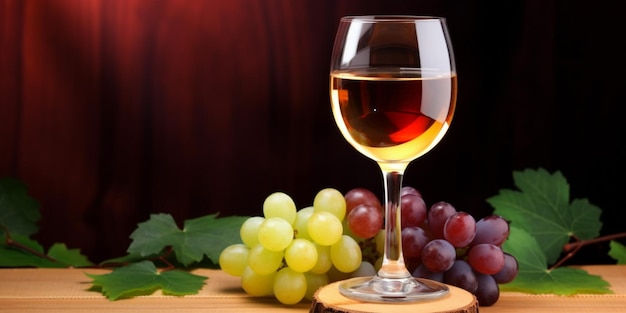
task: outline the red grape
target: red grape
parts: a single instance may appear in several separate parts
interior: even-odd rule
[[[428,221],[430,230],[435,238],[443,239],[443,231],[444,225],[448,218],[458,211],[449,203],[444,201],[440,201],[432,205],[428,213]]]
[[[407,227],[402,229],[401,233],[402,237],[402,246],[403,254],[405,258],[420,258],[424,246],[428,243],[429,239],[423,229],[416,227]]]
[[[365,239],[374,237],[380,230],[383,226],[383,212],[374,206],[367,204],[361,204],[352,209],[347,216],[347,223],[350,230],[353,234],[360,238],[365,238]]]
[[[440,282],[443,282],[444,274],[443,272],[434,272],[430,271],[427,267],[422,264],[422,265],[419,266],[413,271],[412,276],[417,277],[428,279]]]
[[[361,204],[368,204],[373,206],[377,208],[382,212],[382,206],[377,196],[371,191],[365,188],[355,188],[348,191],[344,196],[346,203],[346,216],[354,208]]]
[[[476,224],[476,235],[473,240],[471,244],[475,245],[483,243],[487,243],[496,245],[501,246],[505,242],[508,237],[509,233],[509,225],[507,221],[503,218],[495,215],[491,215],[483,218],[479,220]]]
[[[430,271],[437,272],[443,272],[447,270],[452,267],[456,258],[456,251],[454,247],[448,242],[442,239],[436,239],[427,243],[424,248],[422,252],[422,264],[426,266]]]
[[[444,273],[444,280],[443,282],[466,290],[472,293],[474,293],[478,287],[478,282],[475,274],[471,267],[466,261],[462,260],[456,260],[453,266],[449,270]]]
[[[503,267],[505,262],[504,253],[500,247],[492,244],[478,244],[470,249],[468,253],[468,263],[478,272],[489,275],[498,273]]]
[[[510,283],[517,275],[519,269],[517,260],[511,255],[507,253],[504,253],[504,265],[502,269],[497,273],[492,275],[496,282],[500,284]]]
[[[476,233],[476,223],[473,217],[469,214],[465,212],[457,212],[448,218],[444,225],[443,233],[445,239],[451,243],[456,248],[463,248],[469,245],[472,241]]]
[[[413,187],[408,186],[404,186],[401,190],[401,196],[403,196],[409,194],[415,195],[417,196],[422,197],[421,193],[416,189]]]
[[[493,305],[499,298],[499,288],[492,276],[483,274],[477,274],[478,287],[474,293],[478,301],[480,306],[484,307]]]
[[[413,226],[419,226],[426,220],[427,212],[427,208],[425,203],[423,199],[419,196],[412,194],[408,194],[401,197],[401,228]]]

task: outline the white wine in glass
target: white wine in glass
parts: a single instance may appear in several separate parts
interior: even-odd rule
[[[457,78],[453,53],[445,19],[438,17],[406,16],[348,16],[340,19],[332,55],[330,77],[330,91],[333,115],[340,132],[356,150],[377,162],[383,174],[385,190],[385,246],[382,266],[376,276],[349,279],[340,284],[339,291],[347,297],[369,302],[409,302],[437,298],[448,293],[447,285],[411,276],[405,265],[402,254],[400,196],[404,171],[410,162],[431,150],[442,138],[448,129],[455,110],[457,91]]]

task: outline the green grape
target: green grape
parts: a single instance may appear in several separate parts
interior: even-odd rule
[[[314,212],[314,207],[310,206],[297,211],[296,219],[293,225],[296,239],[297,238],[307,239],[312,241],[307,229],[307,224],[310,217]]]
[[[244,244],[250,248],[254,246],[259,243],[258,236],[258,230],[260,225],[265,219],[259,216],[249,218],[244,222],[240,228],[240,237]]]
[[[268,217],[259,225],[258,238],[260,244],[267,249],[273,251],[282,251],[292,242],[294,233],[291,224],[282,218],[276,217]]]
[[[283,251],[272,251],[265,248],[260,244],[259,244],[250,249],[248,256],[248,266],[253,270],[259,274],[266,275],[271,273],[277,271],[282,264],[283,258]]]
[[[385,242],[385,238],[386,234],[385,233],[385,229],[381,229],[375,237],[376,249],[380,254],[383,254],[384,252]]]
[[[326,274],[329,279],[329,282],[335,282],[351,278],[351,277],[350,273],[346,273],[338,270],[338,269],[333,266],[328,270]]]
[[[349,225],[348,224],[348,220],[349,219],[345,218],[344,219],[342,222],[343,231],[343,235],[347,235],[351,237],[356,238],[358,239],[359,237],[354,234],[350,229]]]
[[[295,304],[301,301],[305,296],[307,289],[307,282],[304,273],[294,271],[294,270],[288,267],[283,267],[276,275],[273,286],[273,291],[274,295],[281,303],[289,305]]]
[[[374,266],[376,270],[380,270],[382,266],[383,260],[384,258],[382,256],[377,259],[376,260],[374,264]]]
[[[248,265],[248,261],[249,249],[246,245],[242,244],[234,244],[227,247],[220,253],[219,260],[219,264],[222,270],[228,274],[235,276],[241,276],[244,270]]]
[[[361,248],[362,254],[362,260],[373,264],[379,256],[383,255],[377,251],[377,246],[375,238],[364,239],[360,239],[357,237],[351,237],[355,239]]]
[[[313,241],[322,245],[330,246],[340,240],[343,233],[343,227],[341,221],[334,215],[325,211],[317,211],[312,214],[307,224],[307,229],[309,234]]]
[[[305,272],[310,270],[316,265],[318,257],[318,253],[316,248],[314,244],[310,241],[305,239],[295,238],[291,243],[284,251],[284,258],[287,265],[288,266],[295,271],[300,272]]]
[[[338,242],[330,246],[330,254],[331,260],[333,264],[336,269],[342,272],[349,273],[354,271],[360,266],[362,259],[362,253],[360,248],[357,242],[351,237],[343,235]]]
[[[376,269],[374,265],[368,262],[364,261],[362,261],[358,268],[354,271],[350,273],[350,277],[360,277],[375,276],[377,273]]]
[[[306,272],[305,275],[307,285],[307,289],[304,298],[308,300],[313,300],[314,295],[318,289],[328,284],[329,282],[328,276],[324,273],[319,274],[310,272]]]
[[[346,202],[344,197],[342,193],[335,189],[331,188],[326,188],[319,191],[316,195],[313,202],[313,207],[316,212],[321,211],[325,211],[330,213],[336,216],[340,220],[338,221],[343,221],[346,214]]]
[[[247,294],[258,297],[270,296],[273,292],[273,286],[276,275],[276,271],[272,271],[271,273],[264,275],[258,273],[253,270],[249,267],[246,267],[243,272],[241,276],[241,283],[242,287]]]
[[[310,269],[310,272],[318,274],[322,274],[328,272],[332,266],[332,262],[330,258],[330,246],[321,245],[315,242],[314,244],[317,250],[318,256],[317,261],[313,268]]]
[[[265,218],[278,217],[286,220],[289,224],[293,224],[296,218],[296,206],[294,202],[290,196],[282,192],[276,192],[269,195],[264,201],[263,206],[263,210]]]

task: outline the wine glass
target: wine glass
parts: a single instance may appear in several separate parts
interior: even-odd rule
[[[447,285],[425,279],[414,278],[405,266],[402,253],[400,195],[404,171],[410,162],[431,150],[442,138],[448,129],[455,110],[457,91],[457,78],[453,53],[445,19],[438,17],[406,16],[348,16],[340,19],[332,54],[330,77],[330,92],[334,119],[343,136],[356,150],[377,162],[382,172],[385,190],[385,243],[382,267],[374,277],[351,278],[339,284],[339,290],[344,296],[368,302],[407,302],[438,298],[448,293]]]

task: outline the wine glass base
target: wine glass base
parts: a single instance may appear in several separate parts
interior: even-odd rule
[[[367,302],[387,303],[390,302],[415,302],[435,299],[448,294],[449,288],[444,284],[434,281],[426,279],[412,277],[406,278],[382,278],[378,276],[372,277],[359,277],[346,280],[339,284],[339,292],[346,297],[357,300]]]

